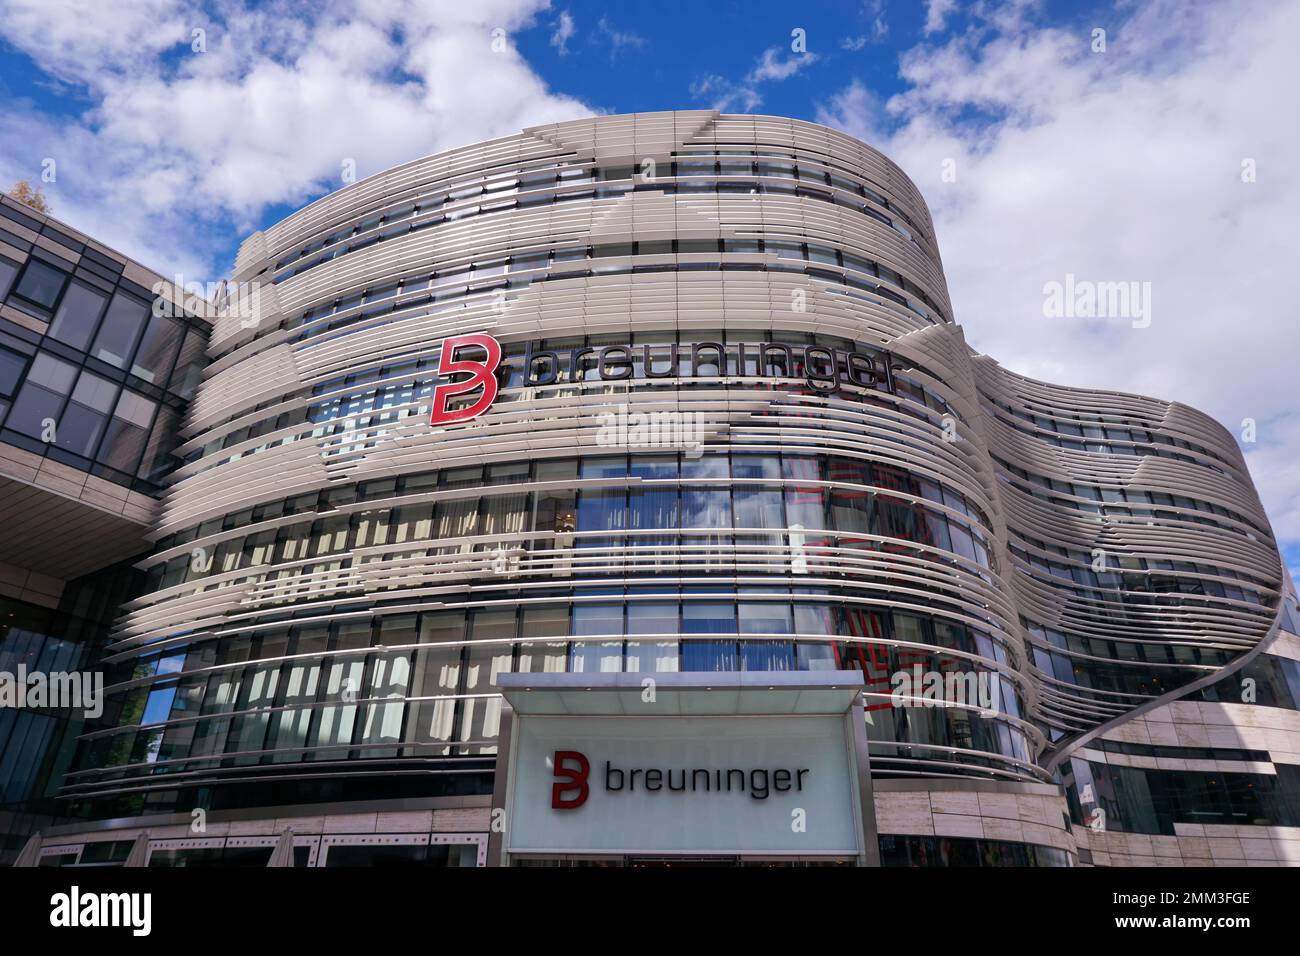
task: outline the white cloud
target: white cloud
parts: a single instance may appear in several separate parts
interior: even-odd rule
[[[746,83],[754,85],[764,82],[784,80],[797,73],[805,67],[817,61],[818,57],[816,53],[806,52],[783,58],[780,47],[773,47],[764,51],[756,65],[746,77]]]
[[[884,106],[879,97],[859,81],[854,81],[847,87],[834,95],[829,102],[818,107],[817,122],[840,129],[861,140],[882,149],[882,143],[886,136],[882,131],[881,119],[885,112]]]
[[[749,112],[761,105],[762,99],[757,90],[752,87],[734,84],[721,75],[709,74],[690,84],[690,93],[694,98],[709,100],[712,108],[725,112],[737,111]]]
[[[888,24],[884,16],[885,0],[868,0],[864,7],[864,14],[872,20],[872,43],[881,43],[888,34]]]
[[[926,34],[940,32],[944,29],[947,17],[956,9],[956,0],[927,0],[926,19],[923,29]]]
[[[638,49],[644,46],[645,40],[642,36],[629,32],[619,31],[612,27],[606,18],[602,17],[598,23],[597,32],[598,41],[608,43],[610,47],[610,61],[614,62],[625,49]]]
[[[203,25],[187,15],[183,0],[136,0],[130,3],[111,3],[104,0],[47,0],[11,0],[0,7],[0,23],[7,38],[20,38],[14,42],[44,68],[63,79],[80,80],[92,69],[102,72],[120,73],[132,71],[137,63],[181,42],[190,43],[191,28]]]
[[[555,29],[550,38],[550,45],[556,48],[561,56],[567,55],[568,51],[567,46],[568,42],[575,34],[575,21],[567,10],[561,12],[554,25]]]
[[[88,99],[92,107],[74,120],[42,114],[33,105],[11,102],[0,116],[0,141],[23,145],[0,156],[0,183],[35,177],[45,156],[58,161],[58,179],[45,188],[58,217],[160,270],[179,268],[203,282],[229,268],[222,235],[255,229],[269,206],[296,206],[341,184],[342,162],[353,159],[359,177],[443,149],[593,112],[586,104],[551,91],[508,42],[494,53],[492,31],[526,29],[546,0],[486,0],[472,4],[440,0],[330,0],[308,7],[285,0],[254,8],[233,2],[211,7],[179,0],[145,0],[139,6],[75,0],[11,0],[0,8],[0,35]],[[205,29],[207,53],[191,52],[192,29]]]
[[[868,43],[879,44],[888,36],[889,28],[888,23],[885,17],[885,0],[867,0],[863,4],[861,16],[871,21],[871,36],[863,35],[850,36],[843,38],[840,45],[842,49],[852,52],[858,52],[865,48]]]
[[[772,47],[765,50],[756,61],[755,65],[740,82],[733,82],[718,74],[708,74],[690,85],[691,95],[697,99],[709,99],[712,108],[725,112],[737,109],[746,112],[756,109],[763,102],[759,87],[765,83],[785,80],[819,60],[818,54],[809,52],[783,57],[781,47]]]
[[[1246,446],[1251,469],[1280,537],[1300,547],[1300,399],[1295,388],[1300,297],[1294,277],[1296,221],[1300,221],[1300,133],[1289,83],[1300,32],[1300,4],[1253,7],[1249,17],[1230,1],[1183,6],[1152,0],[1129,7],[1126,20],[1108,23],[1108,53],[1091,54],[1088,24],[1071,31],[1025,26],[1025,4],[987,10],[989,24],[1020,25],[912,50],[901,62],[908,89],[882,107],[858,84],[823,105],[818,118],[868,139],[901,164],[922,189],[933,211],[954,307],[972,345],[1017,372],[1064,384],[1117,389],[1183,401],[1213,415],[1236,435],[1246,417],[1258,422],[1258,444]],[[1121,322],[1043,318],[1043,285],[1071,274],[1096,281],[1148,280],[1152,288],[1152,321],[1148,329]],[[1242,162],[1257,163],[1258,182],[1242,182]],[[955,161],[956,182],[943,182],[943,163]]]

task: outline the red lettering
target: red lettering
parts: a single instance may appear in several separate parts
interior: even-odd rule
[[[469,372],[471,377],[466,380],[441,384],[434,388],[430,424],[436,426],[471,420],[479,416],[491,406],[497,395],[498,384],[494,374],[501,360],[502,350],[499,342],[488,334],[473,334],[446,338],[442,344],[438,373],[443,376]],[[481,388],[483,392],[476,401],[464,407],[449,411],[446,404],[449,398]],[[485,362],[457,359],[456,354],[459,350],[476,346],[484,349],[488,355]]]
[[[589,794],[589,785],[587,781],[590,770],[589,762],[583,754],[575,751],[555,751],[553,761],[554,773],[556,780],[552,788],[552,799],[551,804],[553,809],[574,809],[583,805]],[[577,790],[576,796],[564,797],[565,792]],[[568,761],[577,764],[577,769],[565,766]]]

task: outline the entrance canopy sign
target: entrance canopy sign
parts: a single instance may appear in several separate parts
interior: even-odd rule
[[[499,676],[509,727],[499,753],[494,817],[501,825],[495,838],[501,863],[520,856],[535,858],[708,856],[833,859],[869,864],[876,858],[859,672],[833,671],[634,674],[512,674]]]

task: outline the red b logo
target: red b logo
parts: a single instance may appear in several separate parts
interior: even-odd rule
[[[438,385],[434,388],[430,424],[435,426],[467,421],[477,417],[489,408],[497,396],[498,384],[494,374],[501,360],[502,350],[498,341],[488,334],[473,334],[448,338],[443,341],[438,369],[438,373],[443,376],[464,372],[471,373],[470,379]],[[450,397],[472,391],[482,386],[482,393],[477,400],[467,406],[451,411],[447,411],[447,402]],[[482,348],[487,352],[487,361],[457,360],[455,356],[458,350],[475,346]]]
[[[588,778],[590,769],[588,760],[582,753],[571,751],[555,751],[553,760],[554,774],[556,781],[553,785],[551,805],[553,809],[574,809],[583,805],[589,794]],[[577,765],[577,770],[563,765],[570,760]],[[565,797],[564,792],[577,790],[576,796]]]

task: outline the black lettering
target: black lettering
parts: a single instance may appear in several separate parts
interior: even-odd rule
[[[830,392],[838,388],[838,378],[835,355],[830,349],[822,346],[810,346],[804,349],[804,374],[809,384],[815,391]],[[815,367],[818,361],[824,363],[826,370],[821,372]]]
[[[875,359],[871,356],[864,353],[854,351],[847,354],[847,364],[848,378],[853,384],[866,388],[876,388],[879,383],[878,368]],[[865,369],[859,367],[855,362],[861,364]]]
[[[636,780],[637,776],[644,772],[639,768],[634,768],[629,771],[629,784],[628,788],[630,793],[635,790]]]
[[[574,382],[583,381],[585,377],[585,369],[583,368],[581,360],[584,355],[595,353],[594,349],[583,347],[572,349],[571,354],[569,372],[569,380]]]
[[[731,769],[727,771],[727,791],[731,792],[731,783],[733,775],[738,778],[738,789],[743,793],[745,789],[745,775],[743,770],[735,769]]]
[[[750,777],[749,781],[751,798],[762,800],[766,799],[769,794],[769,780],[768,771],[764,769],[755,769],[750,771]]]
[[[710,790],[710,774],[708,770],[704,769],[697,769],[692,772],[692,780],[691,789],[694,791],[701,789],[698,781],[702,773],[704,784],[702,789],[706,792]]]
[[[686,790],[687,780],[687,771],[684,769],[680,771],[680,785],[674,787],[673,778],[673,770],[669,769],[667,772],[667,784],[670,791],[674,791],[681,792]]]
[[[691,377],[699,377],[701,366],[707,364],[715,364],[717,370],[716,375],[725,375],[727,366],[726,355],[723,347],[720,343],[712,342],[703,342],[692,345],[691,366]],[[716,351],[716,363],[701,362],[701,352],[705,349],[712,349]]]
[[[624,772],[620,769],[612,768],[611,763],[608,761],[605,762],[605,789],[609,792],[617,792],[622,790],[624,782]],[[611,784],[611,774],[617,774],[617,787]]]
[[[787,376],[792,365],[792,357],[790,348],[784,345],[765,342],[760,347],[760,357],[759,366],[761,375],[774,375],[780,377]],[[781,356],[779,364],[773,364],[769,362],[769,355],[773,352],[778,352]]]
[[[643,347],[645,377],[660,378],[671,377],[677,374],[678,356],[678,347],[676,343],[669,345],[670,355],[668,369],[661,372],[654,371],[650,344]]]
[[[662,771],[658,769],[647,769],[645,772],[645,785],[647,790],[652,791],[658,791],[662,789]]]
[[[803,782],[805,774],[811,773],[809,769],[799,769],[797,772],[797,784],[796,789],[802,791],[804,785]]]
[[[791,775],[789,770],[783,769],[776,769],[773,774],[773,788],[779,792],[785,792],[791,790]]]
[[[555,383],[558,375],[559,361],[555,352],[545,350],[533,352],[530,342],[525,351],[524,361],[523,384],[527,386],[543,386]],[[534,379],[534,363],[541,359],[544,363],[542,376]]]
[[[610,346],[600,350],[598,358],[598,374],[602,380],[617,380],[627,378],[632,375],[632,368],[629,348],[624,346]],[[611,357],[611,353],[619,353]]]

